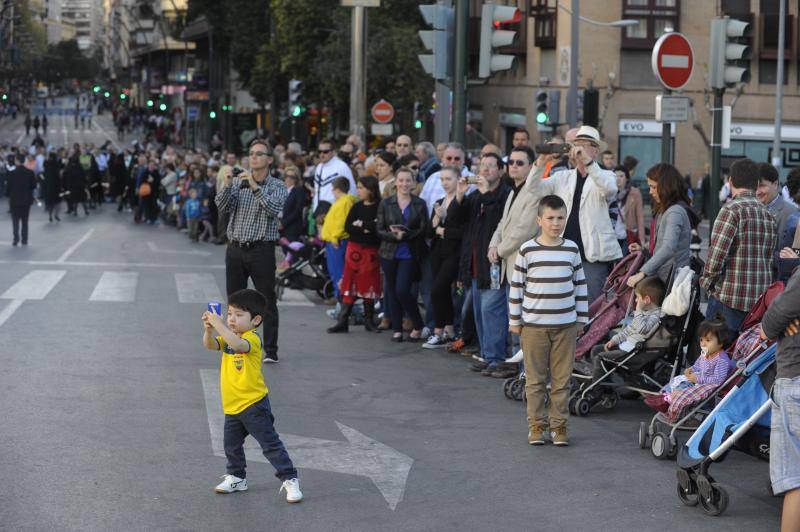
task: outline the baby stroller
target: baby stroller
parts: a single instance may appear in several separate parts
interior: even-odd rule
[[[576,359],[582,358],[598,341],[606,336],[610,330],[626,317],[634,300],[634,290],[627,285],[627,280],[639,270],[645,259],[644,252],[634,252],[620,260],[604,282],[603,295],[592,302],[589,309],[590,320],[585,327],[585,331],[578,340],[576,351]],[[525,380],[524,371],[518,376],[509,378],[504,381],[503,386],[504,395],[508,398],[520,401],[524,400],[524,390]]]
[[[688,341],[689,332],[696,330],[698,324],[702,319],[702,315],[699,311],[699,286],[695,277],[691,284],[688,309],[682,316],[664,316],[661,320],[661,324],[645,342],[639,344],[625,357],[619,360],[600,359],[605,374],[593,383],[591,372],[576,371],[573,375],[576,385],[576,390],[570,398],[569,407],[571,413],[581,416],[587,416],[596,403],[609,410],[615,407],[619,398],[619,391],[623,390],[644,396],[659,394],[661,388],[682,369],[687,358],[696,359]]]
[[[749,363],[743,371],[740,380],[713,410],[678,453],[677,490],[678,497],[687,506],[700,505],[707,514],[714,516],[722,514],[727,507],[729,500],[728,492],[709,475],[709,468],[713,463],[722,461],[730,449],[734,448],[765,460],[769,460],[769,431],[771,419],[770,409],[772,404],[769,393],[775,380],[776,371],[774,362],[777,346],[773,345]]]
[[[317,239],[309,239],[302,248],[296,251],[298,259],[285,270],[276,274],[276,294],[277,300],[281,301],[285,288],[314,290],[323,299],[333,298],[333,284],[328,274],[327,269],[324,244]]]
[[[638,443],[641,449],[646,448],[649,439],[652,454],[656,459],[674,458],[678,450],[676,434],[680,430],[695,430],[709,412],[709,406],[717,397],[722,397],[739,378],[748,364],[768,349],[771,342],[761,341],[759,336],[760,328],[760,321],[771,303],[783,290],[784,286],[783,282],[776,282],[765,291],[745,318],[743,332],[728,352],[732,354],[732,361],[737,365],[725,382],[707,396],[702,398],[696,403],[682,408],[676,403],[670,407],[684,413],[676,422],[675,418],[661,412],[656,413],[649,424],[641,421],[638,432]]]

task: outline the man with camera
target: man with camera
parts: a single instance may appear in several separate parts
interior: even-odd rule
[[[226,252],[226,290],[228,294],[247,288],[248,278],[252,280],[256,290],[265,297],[267,304],[263,322],[264,362],[278,362],[278,314],[275,291],[275,244],[279,237],[278,220],[288,194],[284,183],[270,174],[273,157],[271,148],[266,140],[256,139],[249,144],[249,170],[229,168],[225,174],[223,186],[218,192],[215,200],[221,215],[226,214],[229,218],[227,229],[228,246]]]
[[[602,288],[609,273],[611,262],[622,257],[622,252],[612,225],[608,210],[609,202],[615,199],[617,191],[616,178],[613,172],[601,168],[597,161],[600,153],[608,147],[600,138],[599,132],[591,126],[582,126],[577,131],[574,140],[570,143],[569,156],[571,168],[552,173],[548,178],[536,183],[528,183],[525,188],[539,197],[554,194],[560,196],[567,205],[567,219],[563,237],[577,243],[580,251],[587,284],[590,303],[602,294]],[[548,162],[562,158],[560,153],[541,155],[536,166],[545,166]]]

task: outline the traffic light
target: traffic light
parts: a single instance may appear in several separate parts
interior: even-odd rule
[[[124,92],[119,94],[119,99],[124,101],[127,97],[127,96]]]
[[[94,93],[99,93],[101,89],[102,88],[98,85],[95,85],[92,90],[93,90]]]
[[[151,108],[154,106],[154,102],[152,99],[148,99],[146,102],[146,106],[149,108]]]
[[[722,89],[734,86],[738,83],[749,83],[751,76],[749,68],[749,62],[751,55],[750,39],[752,34],[751,23],[735,19],[725,16],[716,18],[711,21],[710,45],[709,50],[709,80],[712,88]]]
[[[540,131],[545,131],[549,130],[549,126],[547,125],[550,121],[550,105],[548,92],[544,90],[539,90],[536,94],[536,117],[537,129]]]
[[[414,129],[421,129],[423,126],[423,122],[422,118],[420,114],[421,106],[420,102],[416,101],[414,103],[413,111]]]
[[[419,54],[418,57],[426,73],[438,80],[443,80],[452,76],[453,67],[454,17],[454,7],[435,4],[433,5],[420,5],[419,9],[426,23],[431,26],[434,30],[422,30],[418,32],[424,47],[433,53],[427,54]]]
[[[8,99],[8,95],[6,94],[2,94],[2,98],[1,96],[2,101],[7,101]]]
[[[291,79],[289,82],[289,107],[291,116],[296,118],[302,115],[305,110],[302,103],[304,86],[302,81],[295,79]]]
[[[216,111],[212,110],[209,113],[209,118],[213,120],[217,118],[217,114]]]
[[[167,104],[165,103],[161,103],[159,106],[160,111],[162,111],[162,112],[167,110]]]
[[[110,97],[110,93],[109,91],[105,91],[103,95],[105,99]]]
[[[599,121],[599,93],[597,89],[591,87],[584,90],[583,95],[583,106],[582,121],[583,125],[591,126],[597,128]]]
[[[521,21],[521,12],[517,7],[496,5],[492,3],[483,4],[480,25],[480,45],[478,77],[483,78],[488,78],[495,72],[512,69],[516,56],[496,53],[495,49],[512,44],[518,32],[500,29],[502,24],[515,23]]]

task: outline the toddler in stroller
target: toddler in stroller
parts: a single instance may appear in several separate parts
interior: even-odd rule
[[[276,274],[276,299],[281,300],[285,288],[297,289],[301,290],[307,289],[316,291],[319,296],[325,299],[333,296],[333,285],[327,271],[325,249],[321,241],[309,238],[305,244],[295,250],[297,260],[285,269]]]

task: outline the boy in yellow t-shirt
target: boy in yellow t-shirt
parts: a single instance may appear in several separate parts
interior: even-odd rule
[[[227,460],[227,473],[214,491],[218,493],[230,493],[247,490],[245,453],[243,446],[245,438],[250,433],[261,446],[265,457],[276,470],[276,475],[282,482],[281,490],[287,491],[287,502],[294,503],[302,500],[297,473],[289,456],[274,427],[274,417],[271,411],[268,394],[261,369],[262,357],[262,342],[255,330],[261,324],[267,300],[258,292],[247,288],[229,295],[226,321],[218,314],[207,311],[202,316],[204,328],[203,344],[208,349],[222,351],[220,373],[220,385],[223,410],[225,415],[224,432],[224,448]]]

